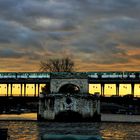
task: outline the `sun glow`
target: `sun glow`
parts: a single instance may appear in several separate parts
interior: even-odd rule
[[[34,84],[25,84],[27,85],[21,84],[0,84],[0,96],[7,96],[8,93],[8,96],[25,96],[23,95],[28,96],[35,96],[35,93],[37,97],[40,92],[41,92],[43,86],[44,88],[45,84],[40,84],[39,87],[37,83],[36,85]],[[109,97],[113,95],[116,95],[116,85],[114,84],[105,84],[104,87],[104,96]],[[126,95],[127,94],[131,94],[132,90],[131,88],[131,84],[120,84],[119,87],[119,95],[122,96]],[[101,96],[101,84],[89,84],[89,92],[90,94],[99,93]],[[134,96],[136,97],[140,97],[140,84],[135,84],[134,89]]]
[[[119,89],[119,95],[122,96],[123,96],[127,94],[131,94],[131,84],[120,84]]]
[[[44,88],[45,84],[38,84],[40,85],[36,84],[37,85],[33,84],[0,84],[0,96],[8,96],[6,95],[11,96],[25,96],[23,95],[28,96],[35,96],[35,93],[37,97],[38,95],[41,91],[43,86]]]
[[[99,84],[89,84],[89,93],[92,94],[97,93],[97,92],[101,94],[101,85]]]
[[[2,96],[6,96],[7,94],[7,84],[0,84],[0,95]]]
[[[104,87],[104,96],[108,97],[109,96],[116,95],[116,84],[105,84]],[[122,96],[129,94],[132,94],[131,84],[120,84],[119,87],[119,95]],[[101,94],[101,84],[89,84],[89,93],[92,94],[93,94],[97,92]],[[135,84],[134,89],[134,96],[136,97],[140,97],[140,84]]]
[[[135,84],[135,85],[134,89],[135,87],[134,94],[136,97],[140,97],[140,84]]]
[[[105,84],[105,85],[104,89],[105,87],[104,91],[104,95],[107,96],[116,95],[116,85],[114,84]]]

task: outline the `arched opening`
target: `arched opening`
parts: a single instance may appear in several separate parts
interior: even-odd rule
[[[80,92],[80,88],[77,86],[73,84],[67,84],[63,85],[61,88],[60,86],[59,93],[79,93]]]

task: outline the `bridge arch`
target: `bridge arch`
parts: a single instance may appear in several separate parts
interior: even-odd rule
[[[50,89],[51,93],[60,93],[60,91],[63,91],[64,93],[64,90],[68,90],[66,91],[70,90],[72,92],[76,90],[78,91],[76,92],[84,93],[88,93],[88,84],[87,79],[51,79],[50,85]]]
[[[74,84],[69,83],[62,85],[59,89],[59,93],[80,93],[80,87]]]

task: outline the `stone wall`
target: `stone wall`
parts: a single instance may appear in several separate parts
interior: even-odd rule
[[[51,93],[58,93],[60,88],[64,85],[68,84],[72,84],[78,86],[80,90],[80,93],[88,93],[89,89],[88,84],[88,79],[51,79],[50,85],[50,89]]]
[[[100,117],[100,106],[98,98],[97,98],[93,96],[88,94],[86,95],[76,95],[78,94],[71,95],[57,94],[53,95],[49,94],[49,95],[45,97],[40,99],[40,109],[39,114],[46,120],[55,120],[58,115],[64,112],[67,113],[70,111],[71,112],[78,113],[81,117],[81,119],[85,119],[94,120],[94,119],[96,112]],[[69,116],[68,114],[68,119],[71,119],[73,118],[69,118]],[[66,117],[63,119],[67,119]]]

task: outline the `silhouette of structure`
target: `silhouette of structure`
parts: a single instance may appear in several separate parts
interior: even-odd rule
[[[136,85],[140,85],[140,72],[74,72],[72,73],[62,72],[56,73],[58,72],[49,73],[51,72],[1,72],[0,75],[0,104],[2,109],[1,110],[7,106],[6,108],[11,107],[11,105],[17,106],[17,104],[23,104],[32,102],[37,104],[38,102],[39,93],[41,92],[44,86],[45,86],[45,92],[48,93],[57,91],[59,93],[67,93],[68,91],[78,93],[82,92],[82,86],[83,88],[86,84],[86,91],[90,90],[89,89],[89,85],[92,84],[99,84],[101,88],[99,92],[101,96],[101,101],[106,102],[111,102],[111,101],[123,104],[127,99],[130,104],[130,98],[120,98],[120,94],[119,92],[120,90],[120,85],[123,84],[127,84],[131,85],[131,91],[129,94],[129,96],[138,98],[140,94],[135,94],[136,89]],[[115,97],[119,97],[117,98],[110,97],[106,97],[105,88],[106,84],[114,84],[116,92],[111,94]],[[77,78],[72,76],[76,74],[78,77],[82,76],[87,82],[83,84],[81,80],[75,79]],[[64,80],[67,76],[69,77],[69,82],[65,82],[68,80]],[[29,94],[29,91],[33,92],[31,93],[33,94]],[[67,100],[68,103],[71,100]],[[51,88],[53,86],[56,88]],[[59,79],[60,80],[55,80],[55,79]],[[139,102],[139,100],[136,101]],[[72,83],[70,82],[73,81]],[[56,86],[53,85],[58,85]],[[17,93],[14,92],[19,92]]]
[[[88,87],[88,75],[85,73],[63,73],[62,77],[60,73],[52,73],[51,76],[50,87],[50,91],[47,95],[47,91],[43,90],[44,91],[40,93],[39,99],[39,103],[38,120],[58,121],[101,121],[100,108],[100,101],[99,96],[91,94],[89,94]]]
[[[3,72],[5,73],[0,73],[0,96],[19,96],[24,97],[31,96],[38,97],[38,96],[41,91],[42,84],[43,85],[47,85],[48,92],[50,89],[50,82],[52,79],[52,75],[55,77],[57,72],[52,73],[48,72],[26,72],[20,73],[22,72],[16,73],[10,73]],[[106,96],[104,92],[105,86],[107,84],[115,84],[116,89],[116,93],[112,94],[118,96],[119,96],[119,92],[120,84],[130,84],[131,86],[131,95],[135,96],[135,84],[140,84],[140,72],[88,72],[84,73],[80,72],[74,72],[80,75],[85,74],[87,75],[88,84],[100,84],[101,86],[101,90],[100,92],[101,96]],[[69,74],[69,73],[61,72],[56,76],[58,76],[62,78],[67,75]],[[68,90],[65,88],[70,88],[71,85],[67,86],[65,86],[60,89],[61,90]],[[30,89],[28,88],[32,88],[32,89],[33,94],[29,95],[28,92]],[[15,94],[14,92],[15,88],[18,88],[18,94]],[[73,73],[71,73],[71,74],[75,74]],[[29,86],[32,85],[32,87]]]

